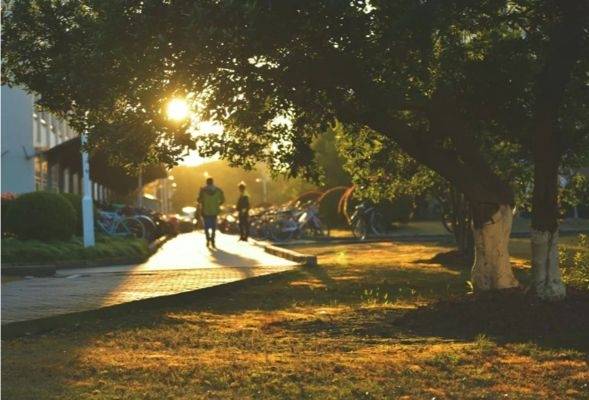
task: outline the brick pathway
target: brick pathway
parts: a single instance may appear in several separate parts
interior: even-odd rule
[[[218,250],[208,251],[204,245],[204,236],[200,233],[194,232],[181,235],[169,241],[145,263],[139,265],[60,270],[55,277],[26,279],[2,284],[2,324],[100,308],[132,301],[180,293],[263,275],[289,270],[294,267],[294,263],[266,253],[258,246],[237,242],[234,236],[220,235],[217,240]]]

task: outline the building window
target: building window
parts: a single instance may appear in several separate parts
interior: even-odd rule
[[[79,195],[80,194],[80,181],[79,177],[77,173],[73,173],[75,174],[72,174],[72,192]]]
[[[35,157],[35,189],[38,191],[47,189],[47,162],[43,160],[39,157]]]
[[[51,166],[49,170],[50,174],[50,189],[57,192],[60,192],[60,172],[59,165],[55,164]]]
[[[41,138],[41,132],[39,124],[39,117],[37,113],[33,113],[33,139],[36,147],[40,146]]]
[[[70,193],[70,176],[69,169],[65,168],[63,171],[63,192],[68,193]]]

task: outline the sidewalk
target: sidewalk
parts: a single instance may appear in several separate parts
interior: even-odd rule
[[[261,247],[251,244],[238,242],[237,237],[219,234],[217,240],[218,250],[206,250],[204,235],[198,231],[180,235],[164,244],[147,262],[136,265],[88,268],[59,270],[55,277],[26,279],[2,284],[2,324],[31,320],[69,313],[92,310],[124,303],[186,292],[250,278],[290,270],[298,264],[269,254]]]

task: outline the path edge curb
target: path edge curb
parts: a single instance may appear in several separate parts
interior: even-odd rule
[[[304,254],[296,251],[265,242],[250,238],[251,242],[256,245],[263,248],[266,253],[274,255],[294,262],[302,266],[309,267],[313,267],[318,266],[317,256],[313,255]]]
[[[303,265],[309,267],[314,267],[318,265],[317,256],[313,255],[304,254],[293,250],[281,247],[274,245],[264,245],[264,250],[268,253]]]
[[[238,280],[184,292],[138,300],[90,310],[57,315],[31,320],[12,322],[1,325],[1,340],[15,339],[20,337],[41,334],[65,327],[74,327],[84,323],[88,320],[98,318],[108,318],[125,314],[131,311],[144,309],[145,306],[163,307],[187,303],[187,300],[196,300],[200,298],[219,294],[228,288],[238,289],[253,283],[260,283],[275,278],[280,275],[285,275],[298,272],[298,268],[293,268]]]

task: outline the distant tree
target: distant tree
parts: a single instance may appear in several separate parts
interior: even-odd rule
[[[366,128],[358,132],[352,132],[341,125],[336,128],[339,152],[347,159],[343,167],[352,174],[354,183],[361,188],[358,193],[376,202],[402,198],[416,198],[428,195],[440,203],[442,215],[442,223],[455,237],[459,250],[470,257],[474,251],[471,225],[473,216],[469,199],[448,181],[401,150],[397,144],[391,140],[385,140],[377,133]],[[532,166],[530,161],[526,159],[520,147],[506,142],[492,143],[490,141],[484,144],[486,154],[497,175],[510,184],[515,197],[514,205],[520,206],[530,203],[531,186],[525,183],[530,181]]]
[[[573,140],[586,138],[587,11],[587,1],[414,1],[410,0],[336,1],[228,1],[165,2],[152,0],[87,2],[78,1],[16,0],[3,20],[5,80],[41,94],[41,104],[91,131],[91,142],[110,147],[106,126],[141,127],[122,134],[114,143],[129,144],[124,152],[173,162],[183,146],[192,145],[184,129],[167,123],[160,112],[167,99],[175,95],[191,96],[203,119],[220,121],[225,133],[198,136],[196,145],[203,155],[219,154],[232,164],[251,166],[262,160],[274,170],[292,175],[315,176],[318,171],[311,144],[335,120],[357,128],[367,127],[445,179],[467,198],[472,208],[476,253],[471,279],[477,291],[518,286],[509,262],[508,244],[515,193],[495,171],[482,142],[500,137],[533,150],[535,165],[534,229],[554,238],[554,170]],[[534,248],[539,255],[550,251],[554,239]],[[560,297],[561,290],[537,291],[542,295]],[[547,263],[535,262],[535,271],[546,270]],[[558,55],[559,44],[565,44],[562,60]]]
[[[351,185],[351,174],[344,168],[345,158],[337,149],[337,141],[334,128],[329,127],[328,131],[314,140],[312,147],[317,165],[320,169],[323,179],[319,182],[327,189],[339,186],[347,186]]]

